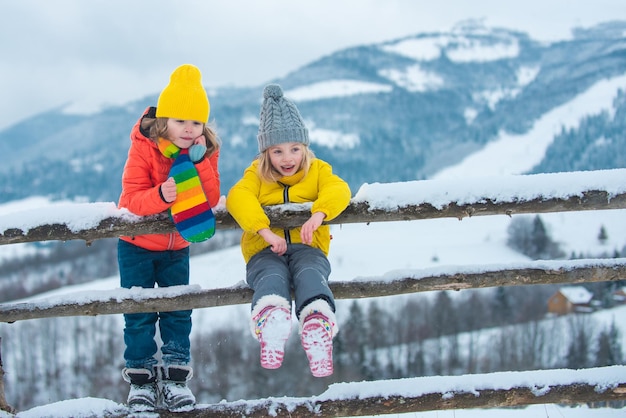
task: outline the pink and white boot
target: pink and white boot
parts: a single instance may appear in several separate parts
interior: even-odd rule
[[[333,339],[338,331],[335,316],[327,302],[322,300],[317,300],[308,305],[302,310],[300,322],[301,334],[301,342],[309,361],[309,366],[312,374],[316,377],[325,377],[333,374],[333,360],[332,356],[333,346]]]
[[[261,346],[260,359],[261,366],[266,369],[276,369],[281,366],[284,358],[284,348],[290,334],[292,325],[291,310],[284,306],[274,306],[270,305],[261,308],[259,313],[253,312],[253,331],[255,336],[259,341]]]

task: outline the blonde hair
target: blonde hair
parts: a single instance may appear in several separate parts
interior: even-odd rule
[[[167,122],[169,118],[162,117],[154,118],[149,118],[145,117],[142,121],[142,128],[148,132],[149,132],[149,138],[156,143],[158,142],[158,138],[164,138],[168,139],[167,126]],[[209,157],[219,149],[221,145],[221,141],[213,127],[209,124],[203,124],[203,136],[206,138],[207,146],[206,156]]]
[[[261,152],[257,158],[259,162],[257,169],[257,173],[261,179],[267,182],[277,182],[281,176],[279,172],[272,166],[269,154],[269,148],[268,148]],[[304,170],[304,176],[308,175],[308,171],[312,162],[315,158],[313,151],[305,144],[301,144],[304,148],[303,159],[302,157],[301,166],[295,171]]]

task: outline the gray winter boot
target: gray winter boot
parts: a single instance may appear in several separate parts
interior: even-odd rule
[[[156,369],[146,369],[124,368],[122,374],[124,380],[130,383],[130,389],[127,401],[128,406],[134,411],[154,411],[157,405],[157,400]]]
[[[187,385],[187,381],[191,379],[193,375],[192,367],[179,365],[170,365],[161,369],[161,388],[165,407],[171,412],[176,412],[189,411],[193,410],[196,402],[195,397]]]

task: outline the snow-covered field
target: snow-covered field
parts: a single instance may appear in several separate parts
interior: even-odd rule
[[[349,280],[362,276],[379,276],[396,269],[421,269],[442,267],[513,263],[527,261],[525,257],[505,247],[506,230],[511,218],[502,216],[467,218],[463,220],[449,219],[383,223],[339,225],[332,227],[333,238],[330,257],[333,268],[331,280]],[[626,211],[622,210],[547,214],[541,215],[553,238],[562,243],[566,252],[600,253],[606,251],[621,250],[626,244]],[[244,280],[245,267],[238,246],[191,258],[191,283],[204,288],[218,288],[232,286]],[[414,417],[452,417],[459,418],[499,416],[525,417],[546,416],[581,417],[596,416],[624,416],[624,411],[607,409],[591,411],[585,408],[567,408],[554,405],[540,405],[512,411],[459,410],[409,414]],[[100,407],[102,413],[113,408],[114,402],[88,398],[48,405],[19,413],[19,418],[39,416],[62,417],[90,416],[88,412]],[[205,326],[230,323],[233,317],[246,318],[248,306],[241,306],[200,309],[194,311],[194,329],[201,329]],[[66,297],[76,292],[111,291],[119,288],[119,277],[111,277],[78,286],[65,288],[45,295],[46,299],[62,294]],[[593,317],[609,324],[614,318],[625,318],[626,308],[597,313]],[[604,244],[599,243],[597,236],[602,225],[610,236]],[[617,321],[623,337],[626,336],[626,321]],[[8,324],[0,324],[0,333],[3,326]],[[235,316],[233,310],[238,310]]]

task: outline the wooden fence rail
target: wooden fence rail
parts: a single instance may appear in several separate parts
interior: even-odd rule
[[[479,271],[457,270],[446,273],[429,274],[425,271],[416,270],[411,276],[405,276],[408,270],[403,270],[401,276],[393,277],[388,276],[360,278],[350,281],[331,281],[330,286],[336,299],[352,299],[378,297],[429,291],[454,290],[507,286],[542,284],[586,283],[623,280],[626,276],[626,258],[600,260],[596,259],[552,262],[530,262],[523,265],[519,264],[506,268],[502,265],[491,267],[482,265]],[[107,314],[172,311],[172,310],[204,308],[251,303],[252,292],[244,283],[228,288],[202,289],[198,286],[185,286],[150,289],[118,289],[114,291],[92,291],[87,301],[82,294],[78,303],[71,293],[60,298],[53,298],[37,302],[0,304],[0,322],[12,323],[16,321],[49,317],[92,316]]]
[[[454,218],[461,219],[472,216],[510,215],[519,214],[620,209],[626,208],[626,169],[581,173],[540,174],[532,176],[511,176],[508,184],[485,189],[481,179],[457,180],[454,184],[454,190],[475,190],[485,192],[476,196],[441,192],[451,187],[450,182],[428,181],[385,184],[375,184],[365,188],[365,198],[356,195],[343,213],[328,223],[337,224],[420,220],[442,218]],[[175,228],[166,214],[144,217],[133,216],[123,211],[109,208],[106,212],[114,215],[102,215],[93,226],[86,228],[72,226],[70,219],[18,228],[20,218],[26,215],[23,211],[13,217],[0,217],[0,245],[53,240],[83,240],[90,242],[100,239],[131,235],[172,232]],[[289,204],[265,208],[273,226],[285,228],[302,225],[309,215],[309,205]],[[236,221],[224,210],[220,208],[216,211],[217,229],[237,229]],[[367,192],[370,188],[379,200],[383,198],[387,203],[367,201]],[[526,188],[542,186],[545,190],[529,193]],[[74,209],[79,208],[90,209],[90,204],[70,206]],[[49,208],[42,208],[41,219],[45,219]],[[390,202],[399,202],[393,206]],[[399,191],[398,184],[403,184]],[[412,196],[407,199],[407,192]],[[9,224],[14,219],[14,226]]]
[[[223,402],[213,405],[198,405],[193,411],[180,413],[159,411],[160,418],[262,418],[270,416],[281,418],[304,417],[318,417],[322,418],[398,414],[456,409],[511,407],[547,403],[570,404],[622,401],[626,398],[626,366],[607,367],[576,370],[559,370],[560,378],[552,371],[536,371],[481,374],[457,376],[434,376],[393,380],[332,384],[325,393],[309,398],[272,398],[248,401]],[[106,416],[118,418],[130,416],[124,407]],[[517,375],[518,384],[510,383],[511,374]],[[499,383],[499,377],[507,375],[506,383]]]

